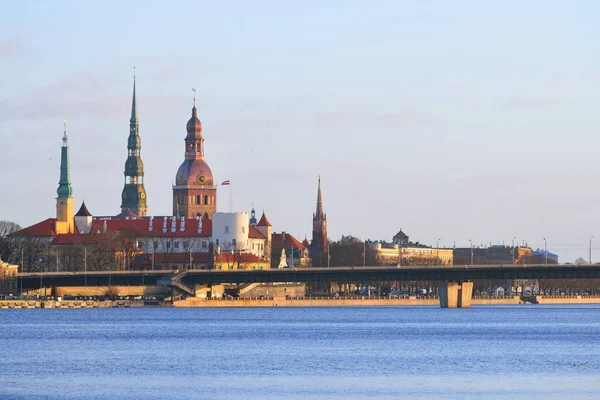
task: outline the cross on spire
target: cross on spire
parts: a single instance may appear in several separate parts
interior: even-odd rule
[[[193,99],[194,103],[194,107],[196,107],[196,88],[192,88],[193,94],[194,92]]]

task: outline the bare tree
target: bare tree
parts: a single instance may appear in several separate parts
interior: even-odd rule
[[[575,262],[576,265],[581,265],[588,264],[588,260],[587,262],[586,259],[582,257],[580,257],[576,259]]]
[[[17,256],[18,250],[18,243],[16,238],[9,237],[10,234],[18,231],[22,229],[21,226],[14,222],[2,220],[0,220],[0,259],[14,262]]]

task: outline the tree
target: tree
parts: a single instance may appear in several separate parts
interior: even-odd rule
[[[584,259],[586,258],[580,257],[576,259],[575,262],[576,265],[581,265],[589,263]]]
[[[15,238],[8,237],[10,234],[18,231],[22,229],[21,226],[14,222],[2,220],[0,220],[0,259],[8,262],[9,261],[15,262],[17,256],[18,250],[17,252],[18,243]]]

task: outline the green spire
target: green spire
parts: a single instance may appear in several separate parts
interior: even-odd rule
[[[67,140],[66,127],[66,119],[64,122],[64,134],[62,140],[63,142],[61,150],[61,156],[60,177],[59,186],[57,190],[58,198],[63,199],[71,198],[72,194],[72,189],[70,180],[69,167],[69,156]]]
[[[135,81],[135,66],[134,69],[134,80],[133,89],[132,108],[131,113],[130,124],[137,124],[139,123],[136,102]]]

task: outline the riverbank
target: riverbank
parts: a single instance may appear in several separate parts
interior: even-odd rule
[[[42,301],[34,300],[0,300],[0,309],[17,309],[40,308],[65,309],[98,308],[129,308],[152,307],[160,306],[164,307],[199,308],[197,307],[215,308],[256,307],[313,307],[392,306],[440,306],[439,298],[417,298],[412,296],[407,298],[367,297],[356,297],[345,298],[317,297],[295,298],[276,297],[270,298],[237,298],[209,299],[192,297],[169,304],[146,303],[142,301],[128,300],[101,301],[97,300],[46,300]],[[600,304],[600,296],[531,296],[525,297],[513,296],[511,297],[496,297],[474,298],[470,301],[472,306],[483,305],[553,304]]]
[[[367,297],[341,298],[320,297],[308,298],[280,298],[276,297],[267,299],[246,299],[242,298],[222,299],[216,299],[210,300],[198,298],[188,298],[184,300],[174,302],[172,306],[179,307],[333,307],[356,306],[440,306],[439,298],[417,298],[412,296],[407,298],[389,298],[383,297],[379,298]],[[519,296],[512,297],[473,299],[471,305],[485,305],[496,304],[500,305],[514,304],[518,304],[522,302]]]
[[[49,300],[40,301],[34,300],[0,300],[0,309],[21,309],[42,308],[61,309],[102,308],[134,308],[145,307],[144,301],[122,300],[117,300],[113,301],[107,300],[103,301],[93,300],[61,300],[63,301]]]

